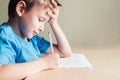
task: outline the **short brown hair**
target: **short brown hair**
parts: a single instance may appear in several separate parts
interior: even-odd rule
[[[20,0],[10,0],[8,8],[8,16],[11,17],[15,17],[16,13],[16,5],[17,5],[19,1],[22,1]],[[42,0],[22,0],[25,1],[26,5],[26,10],[30,10],[31,8],[32,7],[37,3],[39,2],[39,4]],[[44,3],[46,6],[50,4],[50,0],[43,0],[44,2]],[[55,1],[57,2],[58,6],[61,6],[61,4],[56,0]]]

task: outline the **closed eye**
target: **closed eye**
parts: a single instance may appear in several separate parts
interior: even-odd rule
[[[47,19],[44,18],[39,18],[39,22],[43,22]]]

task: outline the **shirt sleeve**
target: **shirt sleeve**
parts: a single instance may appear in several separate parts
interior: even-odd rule
[[[9,41],[0,37],[0,64],[6,65],[7,64],[15,63],[15,53],[12,48],[10,44],[9,45]]]
[[[37,36],[37,44],[39,49],[41,53],[45,53],[45,52],[50,46],[50,42],[49,42],[42,37],[41,36]]]

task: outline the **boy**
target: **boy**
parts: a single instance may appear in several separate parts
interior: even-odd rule
[[[59,9],[58,2],[53,0],[10,0],[8,12],[9,16],[8,22],[4,23],[1,25],[0,26],[0,80],[20,80],[30,75],[44,70],[57,68],[60,62],[59,57],[68,57],[70,56],[72,52],[67,40],[58,23],[57,19],[59,11]],[[55,54],[51,54],[50,43],[44,39],[44,38],[39,35],[38,36],[39,32],[44,30],[44,24],[48,22],[49,23],[51,28],[53,31],[57,41],[57,44],[53,44],[53,47]],[[47,56],[41,57],[41,53],[49,54]]]

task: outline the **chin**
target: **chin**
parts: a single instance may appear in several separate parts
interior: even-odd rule
[[[26,36],[29,40],[30,39],[35,35],[28,35]]]

